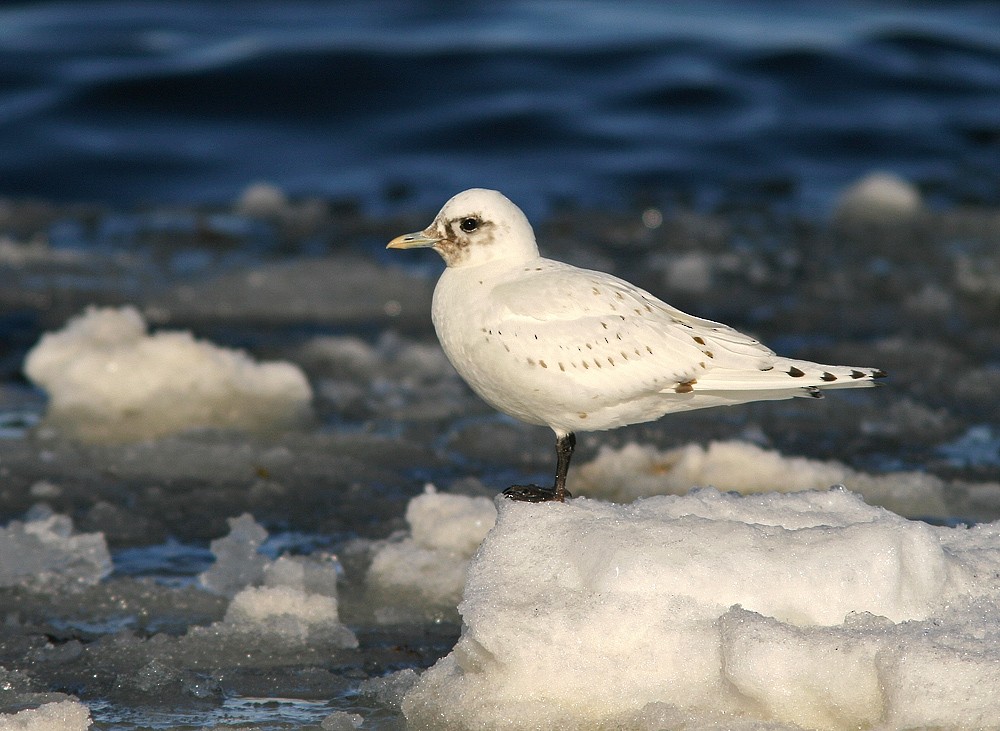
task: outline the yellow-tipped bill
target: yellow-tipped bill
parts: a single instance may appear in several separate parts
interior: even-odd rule
[[[424,231],[405,234],[397,237],[390,241],[387,246],[388,249],[399,249],[422,248],[432,247],[438,243],[440,239],[428,236]]]

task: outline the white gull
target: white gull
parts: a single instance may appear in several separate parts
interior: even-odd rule
[[[557,468],[553,487],[513,486],[503,494],[519,501],[563,500],[568,494],[564,486],[577,431],[597,431],[654,420],[668,413],[722,405],[805,396],[821,397],[820,389],[867,387],[886,373],[871,367],[834,366],[780,357],[753,338],[722,324],[687,315],[621,278],[540,257],[533,231],[523,212],[499,192],[473,188],[450,198],[427,229],[392,239],[388,249],[434,248],[448,265],[433,291],[432,318],[440,343],[456,370],[477,394],[496,409],[527,423],[550,426],[556,434]]]

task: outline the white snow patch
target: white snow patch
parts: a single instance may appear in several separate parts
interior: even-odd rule
[[[991,728],[1000,717],[1000,588],[994,579],[1000,569],[1000,524],[963,528],[936,528],[866,504],[845,489],[739,496],[706,489],[681,497],[660,495],[623,506],[578,498],[563,505],[515,503],[498,498],[499,518],[470,565],[462,604],[463,633],[452,653],[424,673],[402,701],[409,728],[464,729],[533,728],[799,728],[818,729]]]
[[[0,586],[28,586],[34,589],[49,591],[81,588],[96,584],[112,571],[112,562],[103,533],[74,533],[72,520],[69,516],[54,514],[46,508],[36,508],[31,510],[27,521],[12,521],[5,527],[0,529]]]
[[[148,335],[145,321],[135,308],[90,308],[57,332],[45,334],[27,356],[24,369],[29,379],[46,390],[50,398],[45,423],[73,436],[90,441],[134,441],[197,428],[227,428],[249,430],[281,429],[303,424],[311,412],[312,391],[300,368],[287,362],[257,363],[244,352],[219,347],[181,330]]]
[[[52,703],[47,703],[37,708],[24,710],[14,714],[0,714],[0,731],[84,731],[92,726],[89,709],[83,704],[77,701],[61,701]]]

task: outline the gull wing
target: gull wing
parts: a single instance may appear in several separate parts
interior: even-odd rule
[[[753,338],[722,324],[690,316],[668,305],[651,294],[612,275],[580,269],[557,262],[542,260],[492,290],[492,300],[504,303],[496,315],[497,330],[509,352],[576,375],[584,382],[590,381],[591,372],[615,368],[614,389],[629,392],[651,392],[693,382],[715,369],[760,371],[772,369],[776,354]]]

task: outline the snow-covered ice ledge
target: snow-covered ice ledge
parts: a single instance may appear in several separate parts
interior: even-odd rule
[[[471,564],[461,606],[463,631],[454,651],[422,675],[402,704],[410,728],[648,728],[807,729],[995,728],[1000,722],[1000,581],[1000,524],[963,528],[935,528],[868,505],[847,490],[740,496],[704,489],[687,496],[650,497],[625,506],[578,498],[563,505],[498,502],[498,520]]]

